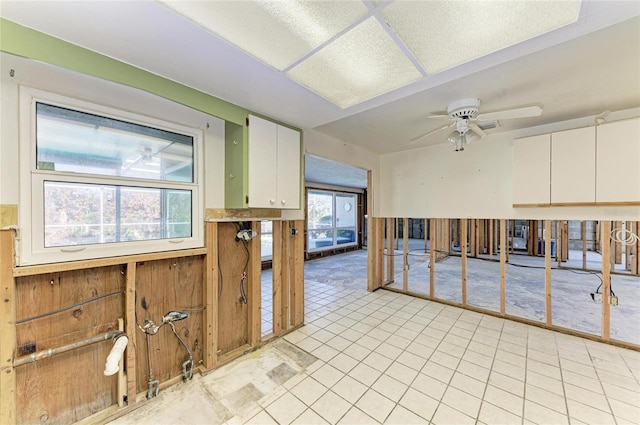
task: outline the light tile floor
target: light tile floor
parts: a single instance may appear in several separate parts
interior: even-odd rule
[[[180,423],[203,423],[201,412],[209,412],[205,423],[298,424],[512,424],[640,424],[640,353],[389,291],[367,292],[361,281],[341,280],[340,273],[325,272],[305,277],[305,326],[247,356],[187,384],[180,384],[162,394],[163,400],[156,400],[113,423],[176,423],[166,411],[181,412]]]

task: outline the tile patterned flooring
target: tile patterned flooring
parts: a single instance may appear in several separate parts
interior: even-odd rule
[[[168,389],[147,405],[117,420],[113,424],[166,423],[287,424],[556,424],[640,424],[640,353],[483,314],[383,290],[366,292],[366,269],[355,279],[342,276],[339,270],[323,270],[322,261],[330,268],[331,260],[321,259],[305,263],[305,326],[207,375]],[[353,268],[361,268],[358,261]]]

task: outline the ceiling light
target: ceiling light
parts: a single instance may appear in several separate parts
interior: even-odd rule
[[[280,71],[323,44],[361,18],[367,13],[367,9],[362,2],[350,1],[339,2],[331,1],[246,1],[162,1],[165,5],[221,37],[245,52]]]
[[[579,18],[581,0],[555,1],[486,1],[467,0],[463,1],[399,1],[393,3],[380,12],[424,68],[428,74],[433,74],[573,23]]]
[[[341,107],[346,108],[420,79],[422,75],[382,27],[375,18],[370,18],[329,44],[287,72],[286,75],[296,81]]]

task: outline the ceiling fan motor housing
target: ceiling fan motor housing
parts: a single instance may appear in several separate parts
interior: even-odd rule
[[[452,118],[462,118],[473,119],[478,115],[479,111],[480,99],[476,98],[468,98],[464,99],[457,100],[449,104],[447,111],[448,115]]]

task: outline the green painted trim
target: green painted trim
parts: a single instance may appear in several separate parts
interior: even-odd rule
[[[243,129],[247,126],[241,126],[227,121],[225,124],[225,208],[232,208],[237,209],[246,207],[244,200],[245,195],[249,192],[244,188],[247,184],[245,176],[246,175],[245,158],[247,157],[244,139],[244,134]]]
[[[149,72],[37,31],[20,25],[0,17],[0,51],[40,61],[82,73],[136,88],[149,92],[200,111],[243,126],[249,111],[243,108]]]

